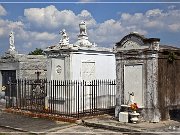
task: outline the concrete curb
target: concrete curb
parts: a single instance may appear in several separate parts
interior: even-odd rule
[[[114,131],[127,132],[138,132],[136,133],[140,132],[143,132],[143,130],[131,128],[122,127],[118,126],[110,125],[99,123],[97,123],[85,121],[81,124],[83,125],[91,127],[100,128],[101,128]]]
[[[37,134],[30,131],[25,130],[21,128],[15,128],[10,126],[0,125],[0,127],[13,130],[25,133]]]
[[[161,133],[161,134],[165,134],[167,132],[160,132],[159,134],[157,131],[157,133],[154,131],[150,131],[138,128],[130,127],[120,126],[110,125],[103,123],[96,123],[82,120],[82,124],[79,125],[81,125],[97,128],[106,129],[104,130],[118,131],[122,133],[123,133],[127,134],[126,133],[134,135],[134,134],[149,135],[149,134],[152,135],[159,135]]]
[[[56,132],[56,131],[68,128],[76,126],[78,124],[73,124],[65,126],[61,127],[58,127],[54,128],[44,131],[46,133]]]

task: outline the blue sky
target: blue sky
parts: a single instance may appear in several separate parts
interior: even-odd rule
[[[87,1],[94,3],[52,3],[58,0],[45,1],[41,4],[42,0],[39,0],[39,3],[26,3],[29,2],[35,2],[32,0],[26,0],[26,2],[19,3],[15,3],[16,1],[12,1],[14,3],[9,3],[10,1],[0,0],[0,48],[1,46],[0,54],[2,54],[8,50],[9,46],[8,35],[12,29],[15,33],[15,46],[19,53],[27,53],[37,48],[44,48],[51,45],[59,43],[60,38],[59,31],[65,28],[70,38],[70,43],[74,43],[76,42],[79,31],[78,25],[81,20],[85,20],[87,24],[88,29],[89,41],[94,42],[99,46],[110,47],[114,46],[116,42],[120,41],[125,35],[133,31],[138,32],[146,37],[156,37],[161,39],[161,44],[170,45],[180,47],[180,3],[177,2],[175,3],[167,1],[163,1],[166,3],[155,3],[152,1],[152,3],[105,3],[101,2],[103,1],[83,0],[78,1],[88,2]],[[74,2],[71,0],[67,1],[65,2]],[[120,1],[114,0],[114,2],[118,2]],[[45,2],[52,2],[50,3],[43,3]]]

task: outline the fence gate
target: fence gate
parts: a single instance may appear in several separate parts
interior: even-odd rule
[[[41,80],[36,80],[34,81],[33,81],[29,84],[28,84],[31,89],[30,88],[30,93],[29,93],[25,95],[27,97],[25,97],[27,101],[25,102],[29,104],[25,106],[28,107],[28,106],[32,108],[29,110],[40,111],[38,112],[43,112],[45,108],[45,101],[46,93],[45,82]]]
[[[7,91],[9,91],[6,96],[6,107],[8,108],[10,107],[25,110],[27,110],[39,112],[43,112],[45,108],[45,100],[47,88],[47,82],[46,80],[42,80],[36,79],[38,80],[21,80],[9,81],[7,89]],[[11,94],[11,93],[15,93],[16,94]],[[15,88],[17,89],[14,89]]]

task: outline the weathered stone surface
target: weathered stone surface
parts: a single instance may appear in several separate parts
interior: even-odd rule
[[[139,90],[139,92],[143,92],[142,95],[142,103],[141,108],[144,108],[141,112],[143,119],[148,121],[155,122],[159,122],[159,121],[161,117],[159,112],[158,103],[157,84],[158,78],[158,53],[159,39],[150,40],[137,34],[129,34],[118,43],[117,44],[115,52],[116,52],[116,65],[117,83],[116,108],[115,112],[116,116],[117,117],[122,104],[126,104],[125,100],[125,93],[127,93],[127,91],[125,91],[125,83],[128,83],[128,85],[132,85],[134,80],[136,85],[138,78],[133,80],[129,79],[131,80],[125,82],[125,66],[131,66],[142,65],[142,85],[141,83],[142,90]],[[135,95],[135,99],[138,97],[139,93],[136,91]],[[156,47],[151,47],[155,44],[153,43],[156,42]],[[133,86],[131,86],[132,90],[128,90],[133,92]]]
[[[17,79],[37,79],[37,73],[36,75],[37,70],[20,70],[19,75],[18,73]],[[41,79],[46,78],[46,71],[42,70],[39,70],[37,71],[42,73],[39,75],[40,80]]]
[[[40,71],[41,73],[39,77],[42,78],[46,78],[47,66],[47,57],[42,55],[29,55],[21,54],[17,54],[12,57],[2,57],[0,60],[0,70],[16,70],[16,79],[35,79],[37,78],[37,74],[36,76],[35,72]]]
[[[46,70],[47,68],[46,60],[39,61],[35,61],[34,60],[30,61],[24,62],[19,62],[19,68],[22,70],[36,70],[41,69]]]

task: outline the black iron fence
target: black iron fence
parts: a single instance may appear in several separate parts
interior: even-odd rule
[[[41,80],[18,80],[14,82],[9,82],[6,92],[6,108],[15,108],[19,109],[32,111],[36,112],[49,113],[61,115],[74,117],[78,117],[95,114],[97,113],[101,113],[115,107],[116,84],[115,80],[95,80],[90,82],[82,81],[62,80],[64,81],[54,80],[49,81],[45,80]]]

